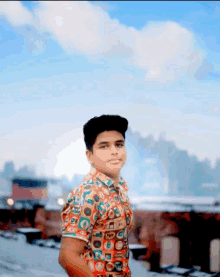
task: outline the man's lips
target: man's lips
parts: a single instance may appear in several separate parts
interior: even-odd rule
[[[110,162],[115,161],[121,161],[121,159],[114,159],[110,160]]]

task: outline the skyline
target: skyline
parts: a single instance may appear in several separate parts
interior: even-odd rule
[[[218,93],[220,72],[220,59],[219,50],[220,36],[217,29],[220,13],[220,2],[160,2],[159,6],[154,2],[34,2],[0,2],[1,33],[0,55],[1,59],[0,68],[2,73],[0,77],[1,100],[0,109],[1,130],[0,141],[3,150],[0,155],[0,166],[1,170],[6,161],[13,160],[17,168],[26,164],[34,165],[38,174],[61,176],[63,174],[71,178],[75,173],[86,174],[90,167],[86,159],[82,128],[90,118],[104,114],[118,114],[127,118],[132,130],[140,132],[141,136],[145,137],[151,134],[157,139],[161,132],[166,132],[166,139],[174,141],[178,148],[183,149],[203,160],[208,157],[214,166],[216,158],[220,156],[218,145],[220,137],[220,102]]]

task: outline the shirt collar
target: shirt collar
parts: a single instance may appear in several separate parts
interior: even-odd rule
[[[125,182],[123,178],[122,178],[120,174],[119,177],[119,184],[115,184],[115,182],[109,177],[105,174],[103,173],[99,170],[97,168],[91,167],[91,169],[86,179],[89,179],[89,177],[96,178],[100,180],[102,182],[108,187],[110,188],[110,187],[114,186],[116,188],[120,188]]]

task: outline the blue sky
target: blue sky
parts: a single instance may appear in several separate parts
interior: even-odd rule
[[[219,97],[220,71],[220,39],[219,30],[220,2],[170,1],[110,1],[106,2],[44,1],[40,2],[22,1],[0,2],[0,71],[0,122],[2,127],[0,133],[0,142],[3,150],[0,155],[0,169],[6,160],[13,160],[18,168],[26,163],[34,165],[39,174],[56,175],[66,174],[69,178],[75,173],[87,173],[89,165],[84,154],[85,150],[83,139],[82,126],[92,117],[104,114],[118,114],[128,119],[130,127],[145,136],[152,133],[157,139],[161,131],[166,131],[166,138],[175,141],[178,147],[198,156],[200,160],[208,158],[215,164],[216,158],[220,156],[218,144],[220,137],[220,101]]]

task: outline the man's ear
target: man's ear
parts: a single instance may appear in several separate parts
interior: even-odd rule
[[[86,150],[86,155],[89,162],[90,164],[91,162],[91,160],[90,160],[92,153],[88,150]]]

